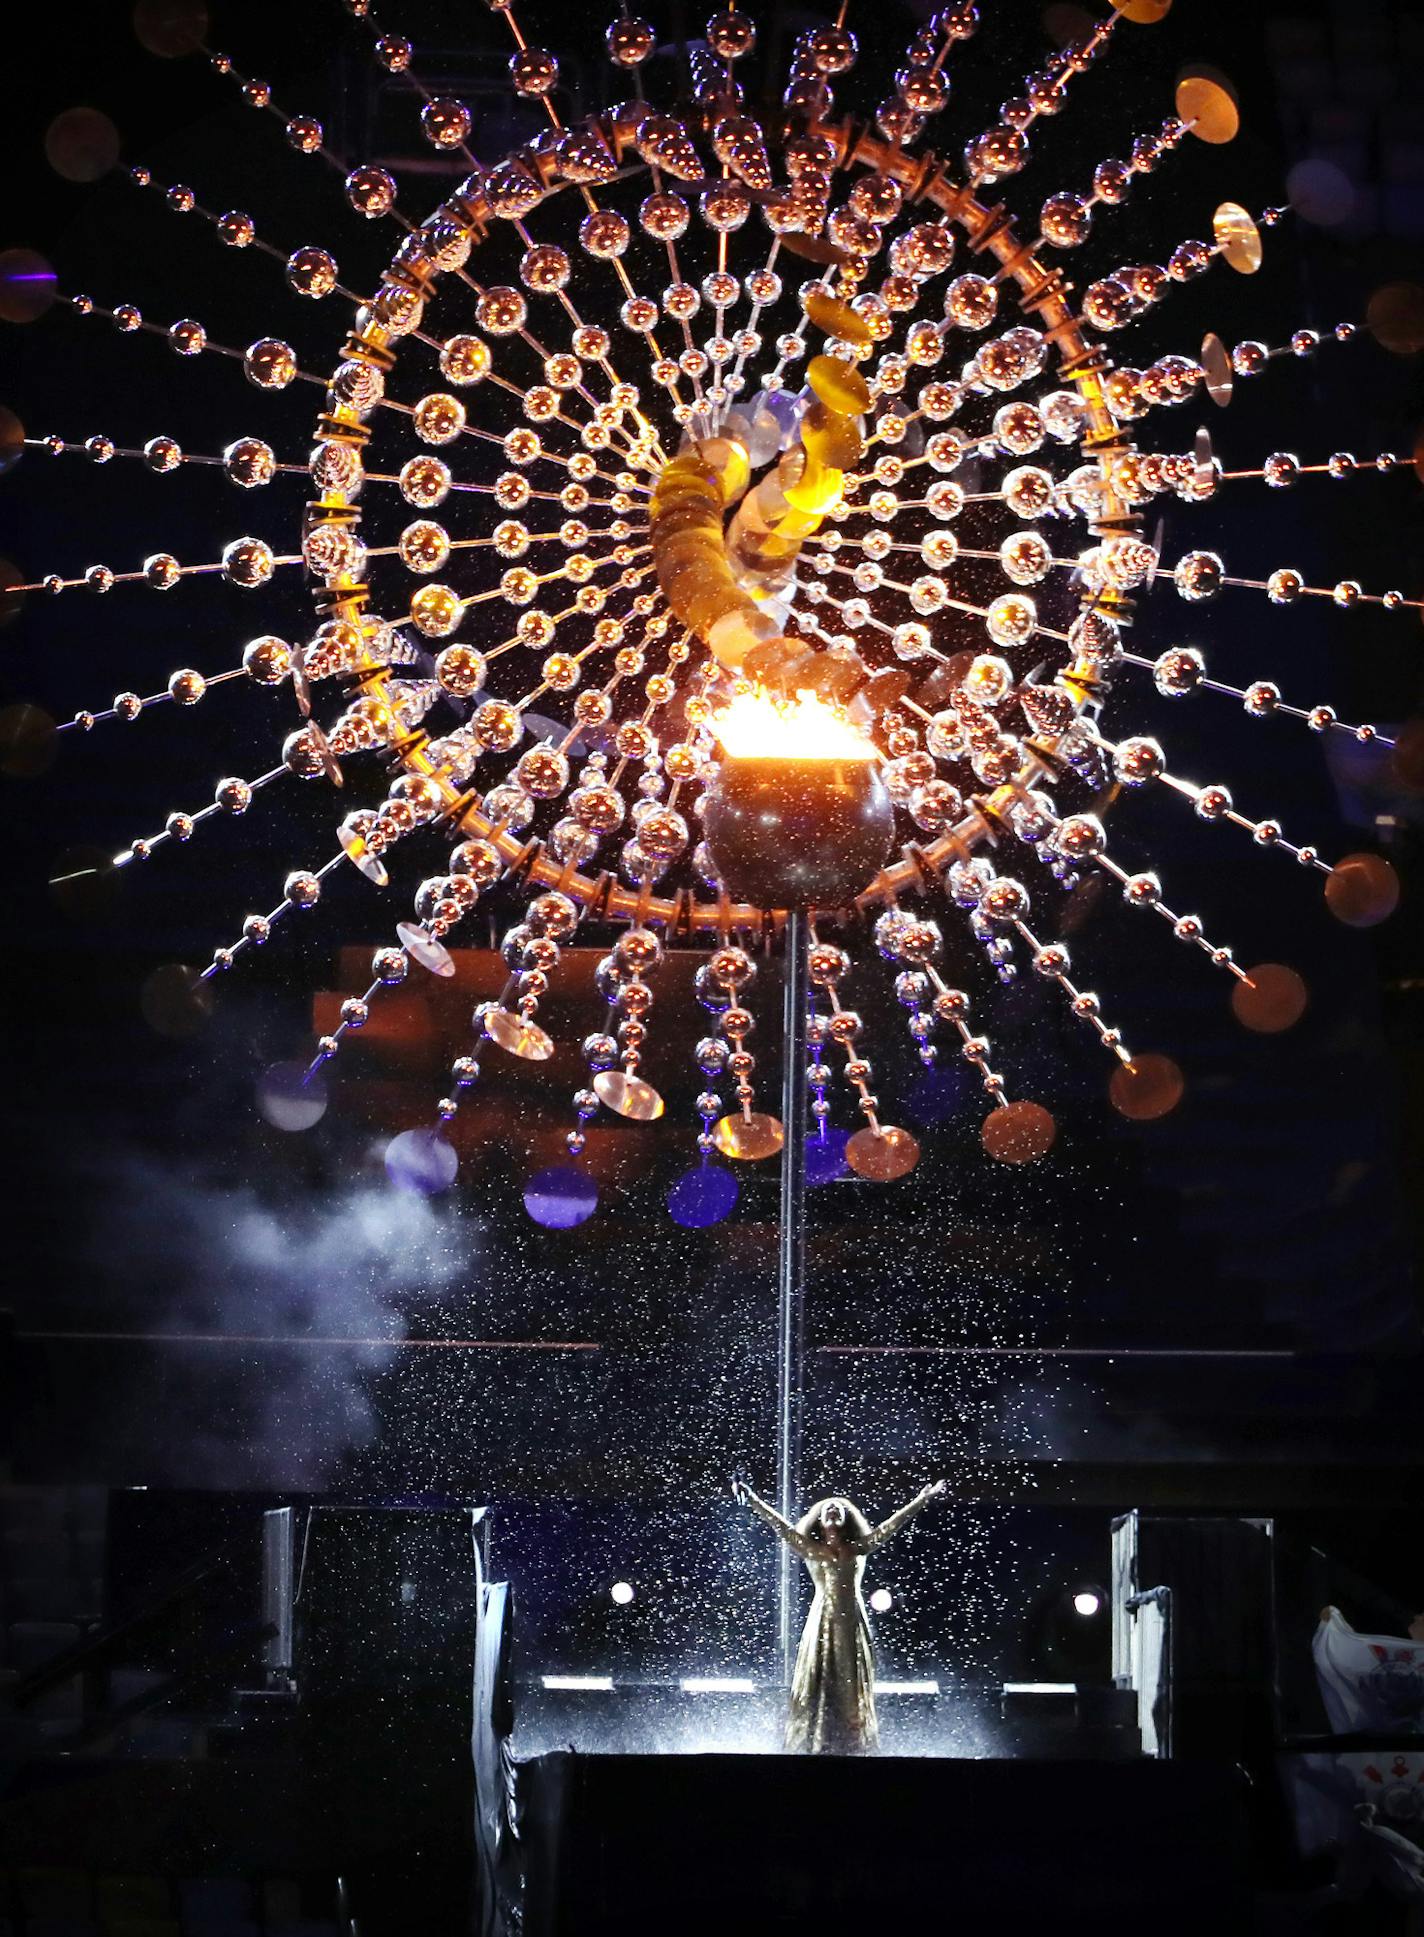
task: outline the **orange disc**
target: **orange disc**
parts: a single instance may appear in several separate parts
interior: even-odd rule
[[[712,1133],[717,1149],[730,1158],[748,1161],[759,1161],[779,1153],[784,1141],[783,1127],[779,1119],[769,1114],[754,1112],[747,1116],[734,1112],[723,1117],[715,1125]]]
[[[1400,355],[1411,355],[1424,348],[1424,288],[1412,282],[1394,282],[1378,288],[1370,298],[1366,308],[1366,325],[1384,349]]]
[[[1212,70],[1195,69],[1187,72],[1178,82],[1175,93],[1175,104],[1178,117],[1188,123],[1193,136],[1211,145],[1219,145],[1232,141],[1239,130],[1240,116],[1234,94],[1224,77]]]
[[[1185,1087],[1183,1073],[1174,1060],[1162,1054],[1148,1053],[1133,1058],[1132,1062],[1116,1069],[1109,1083],[1109,1097],[1113,1107],[1124,1117],[1134,1121],[1151,1121],[1169,1114],[1181,1100]]]
[[[112,120],[99,110],[80,106],[63,111],[50,123],[44,138],[45,155],[51,166],[63,179],[77,183],[88,183],[100,179],[116,165],[121,151],[120,137]]]
[[[1027,1100],[1021,1100],[996,1107],[986,1119],[981,1129],[981,1140],[987,1153],[998,1162],[1020,1164],[1034,1161],[1046,1154],[1055,1140],[1056,1124],[1052,1114],[1041,1105]]]
[[[919,1162],[920,1147],[913,1135],[904,1129],[890,1126],[867,1126],[848,1138],[845,1150],[845,1161],[857,1175],[872,1181],[893,1181],[909,1173]]]
[[[1400,893],[1398,876],[1390,863],[1378,854],[1362,853],[1345,857],[1335,865],[1327,879],[1324,892],[1327,906],[1339,921],[1353,927],[1368,927],[1380,923],[1393,913],[1398,904]]]
[[[133,17],[135,35],[147,51],[164,58],[175,58],[183,56],[199,47],[208,30],[208,12],[201,0],[138,0]]]
[[[1234,983],[1231,999],[1232,1012],[1243,1026],[1258,1033],[1278,1033],[1292,1027],[1304,1012],[1308,1002],[1307,985],[1296,971],[1284,964],[1262,963],[1248,970],[1248,981]]]

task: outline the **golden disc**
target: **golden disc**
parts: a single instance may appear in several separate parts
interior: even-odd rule
[[[662,1096],[643,1079],[620,1070],[604,1070],[594,1076],[592,1086],[601,1101],[613,1112],[633,1121],[650,1121],[661,1116],[665,1108]]]
[[[1205,387],[1211,400],[1223,408],[1231,402],[1234,385],[1234,373],[1229,352],[1221,338],[1212,331],[1203,338],[1199,358],[1203,369]]]
[[[779,237],[783,250],[801,259],[823,266],[840,265],[848,259],[845,252],[822,237],[815,237],[796,231],[785,231]]]
[[[547,1060],[555,1053],[552,1039],[533,1021],[496,1005],[485,1012],[483,1024],[486,1035],[508,1053],[526,1060]]]
[[[1249,969],[1246,982],[1235,981],[1231,999],[1233,1014],[1243,1026],[1257,1033],[1279,1033],[1291,1027],[1302,1015],[1308,1003],[1306,983],[1294,969],[1280,963],[1263,963]]]
[[[1182,1071],[1171,1058],[1155,1053],[1146,1053],[1115,1069],[1109,1084],[1109,1099],[1114,1109],[1125,1118],[1135,1121],[1151,1121],[1169,1114],[1181,1100],[1185,1086]]]
[[[1154,24],[1165,18],[1171,7],[1172,0],[1110,0],[1113,9],[1124,18],[1137,24]]]
[[[1358,853],[1343,858],[1334,865],[1325,883],[1325,900],[1332,914],[1344,924],[1354,927],[1369,927],[1381,922],[1394,912],[1400,897],[1400,883],[1393,866],[1382,856],[1370,853]]]
[[[1232,141],[1240,129],[1240,114],[1234,95],[1224,78],[1210,71],[1196,70],[1184,74],[1178,82],[1175,93],[1175,104],[1178,117],[1188,123],[1191,134],[1210,145],[1220,145]]]
[[[747,1116],[734,1112],[720,1119],[714,1127],[712,1134],[717,1148],[722,1154],[738,1160],[757,1161],[777,1154],[784,1144],[784,1130],[779,1118],[766,1114],[754,1112]]]
[[[894,1126],[866,1126],[848,1139],[845,1149],[845,1162],[856,1174],[870,1181],[882,1182],[895,1181],[915,1168],[920,1158],[920,1145],[910,1132]]]
[[[1253,218],[1245,208],[1235,202],[1223,202],[1213,215],[1213,231],[1216,242],[1227,264],[1240,274],[1253,274],[1260,268],[1263,254],[1260,232]]]
[[[981,1132],[981,1140],[987,1153],[998,1162],[1019,1164],[1035,1161],[1050,1149],[1056,1136],[1056,1123],[1051,1113],[1041,1105],[1026,1099],[997,1106],[985,1120]]]

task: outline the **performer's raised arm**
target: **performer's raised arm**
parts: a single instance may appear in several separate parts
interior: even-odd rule
[[[868,1545],[868,1549],[874,1549],[888,1540],[919,1512],[930,1500],[944,1494],[947,1482],[940,1480],[926,1486],[911,1500],[879,1524],[873,1531]]]
[[[731,1483],[732,1496],[740,1504],[747,1505],[775,1531],[800,1557],[805,1558],[812,1549],[812,1543],[768,1503],[759,1498],[745,1480],[738,1476]]]

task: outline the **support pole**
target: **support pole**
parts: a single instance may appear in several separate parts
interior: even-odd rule
[[[800,1512],[801,1468],[804,1385],[805,1211],[805,1133],[807,1098],[807,1053],[806,1030],[808,1002],[807,917],[793,910],[786,919],[783,1034],[784,1060],[781,1113],[784,1136],[780,1167],[780,1202],[778,1255],[777,1432],[776,1505],[782,1515],[794,1523]],[[779,1547],[778,1613],[783,1678],[790,1685],[796,1652],[796,1558],[782,1541]]]

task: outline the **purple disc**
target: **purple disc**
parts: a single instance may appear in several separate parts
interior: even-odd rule
[[[667,1192],[666,1203],[672,1219],[686,1228],[695,1229],[713,1225],[725,1219],[737,1205],[740,1187],[737,1178],[728,1170],[717,1165],[707,1164],[686,1172],[677,1179]]]
[[[535,1173],[526,1183],[523,1194],[524,1208],[534,1222],[551,1229],[569,1229],[580,1225],[593,1215],[598,1206],[599,1196],[596,1182],[583,1171],[571,1166],[553,1166]]]
[[[386,1148],[384,1160],[388,1176],[396,1187],[429,1195],[445,1191],[453,1184],[458,1168],[458,1156],[452,1145],[432,1128],[418,1128],[400,1132],[391,1139]]]
[[[850,1134],[845,1130],[827,1126],[823,1132],[815,1127],[807,1133],[805,1144],[805,1171],[807,1184],[813,1186],[829,1183],[848,1176],[849,1172],[844,1155]]]

